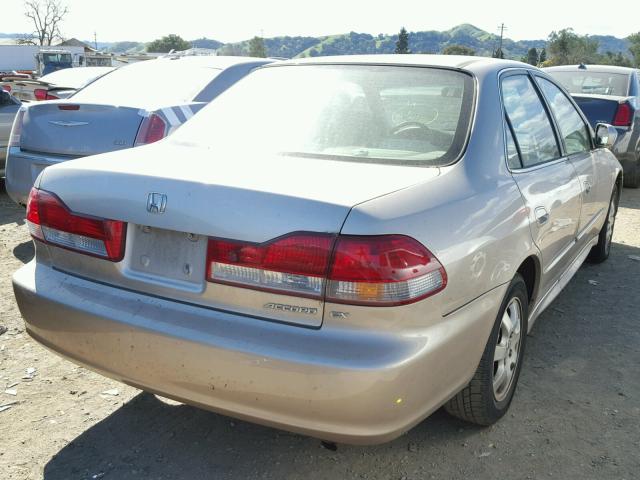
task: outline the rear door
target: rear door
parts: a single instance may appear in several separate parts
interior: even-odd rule
[[[549,114],[532,78],[523,70],[514,70],[500,77],[504,105],[510,168],[523,196],[529,214],[532,236],[541,252],[543,272],[541,290],[546,291],[565,269],[573,257],[581,209],[581,189],[575,169],[570,160],[564,157]]]
[[[596,164],[597,157],[592,151],[592,142],[590,130],[577,109],[560,88],[549,80],[536,74],[536,80],[546,100],[560,135],[561,145],[565,157],[569,159],[576,171],[582,191],[581,197],[582,203],[577,238],[579,244],[585,243],[598,234],[606,205],[601,200],[607,196],[600,195],[598,190],[599,184],[597,174],[598,168]]]

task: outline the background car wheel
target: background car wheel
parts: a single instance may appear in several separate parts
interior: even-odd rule
[[[613,190],[607,214],[606,220],[600,232],[598,242],[592,249],[588,258],[589,262],[594,263],[602,263],[609,257],[618,205],[618,188],[616,184]]]
[[[477,370],[469,385],[445,404],[445,408],[451,415],[479,425],[491,425],[500,419],[507,411],[513,397],[521,368],[525,348],[528,320],[528,297],[526,285],[521,275],[517,273],[510,285],[501,307]]]
[[[636,188],[640,187],[640,158],[632,168],[628,169],[624,172],[624,187],[632,188]]]

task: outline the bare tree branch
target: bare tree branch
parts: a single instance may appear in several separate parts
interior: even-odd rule
[[[34,27],[34,31],[31,39],[24,39],[39,45],[51,45],[55,39],[62,39],[60,26],[69,9],[58,0],[25,0],[24,4],[25,8],[25,16],[30,20]]]

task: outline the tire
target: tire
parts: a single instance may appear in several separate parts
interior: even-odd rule
[[[487,426],[497,422],[507,411],[511,403],[521,369],[525,348],[528,323],[528,294],[524,279],[520,274],[516,274],[511,283],[505,296],[477,369],[470,383],[461,391],[444,405],[448,413],[463,420],[480,425]],[[519,332],[513,320],[515,314],[519,314]],[[510,321],[514,327],[511,334],[507,336],[508,329],[506,324]],[[505,372],[506,380],[500,372]],[[501,357],[500,352],[505,354]]]
[[[624,187],[631,188],[636,188],[640,187],[640,159],[638,159],[635,164],[632,168],[628,168],[624,173]]]
[[[615,219],[617,214],[618,204],[618,188],[616,184],[614,186],[607,214],[607,218],[599,234],[598,242],[591,250],[587,259],[591,263],[603,263],[609,256],[611,247],[613,232],[615,225]]]

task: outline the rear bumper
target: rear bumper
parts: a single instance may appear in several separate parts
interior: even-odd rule
[[[31,152],[24,151],[17,147],[12,147],[7,151],[6,170],[6,177],[5,184],[7,192],[12,200],[17,203],[22,205],[26,205],[29,193],[35,182],[39,174],[47,167],[65,161],[73,159],[75,157],[59,156],[49,156]]]
[[[133,386],[227,415],[332,441],[359,444],[380,443],[394,439],[421,421],[465,385],[473,375],[506,288],[497,288],[418,334],[358,331],[325,326],[317,330],[278,324],[138,294],[74,277],[33,261],[16,272],[13,279],[14,291],[29,334],[42,344],[77,363]]]

